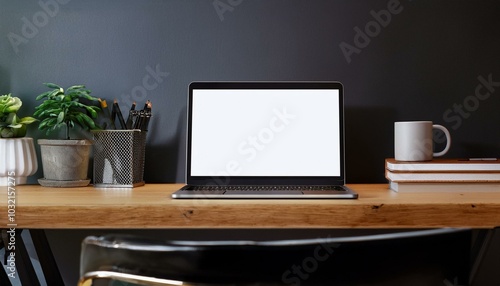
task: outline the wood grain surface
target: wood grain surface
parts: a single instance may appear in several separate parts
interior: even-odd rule
[[[82,188],[48,188],[35,185],[15,186],[15,213],[11,222],[8,221],[8,204],[7,187],[0,187],[0,222],[4,229],[11,223],[17,228],[57,229],[72,228],[107,228],[114,229],[169,228],[428,228],[451,227],[491,228],[500,225],[500,192],[440,192],[396,193],[388,189],[388,184],[353,184],[349,186],[359,194],[359,199],[355,200],[217,200],[210,199],[180,200],[171,199],[170,194],[183,185],[177,184],[146,184],[145,186],[129,189],[98,189],[91,186]]]

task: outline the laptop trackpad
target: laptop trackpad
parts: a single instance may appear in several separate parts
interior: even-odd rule
[[[231,190],[225,192],[224,195],[271,195],[275,194],[284,195],[303,195],[302,191],[296,190],[298,191],[292,190],[278,190],[268,191],[250,190],[244,191],[246,190]]]

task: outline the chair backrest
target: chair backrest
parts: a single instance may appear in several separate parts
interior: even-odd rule
[[[381,282],[385,285],[446,285],[445,282],[467,284],[469,272],[470,230],[437,229],[348,237],[332,237],[294,240],[258,241],[161,241],[149,238],[119,235],[110,235],[99,237],[90,236],[83,240],[80,266],[81,282],[98,277],[105,277],[147,285],[175,285],[179,283],[218,285],[226,284],[237,285],[321,285],[344,284],[352,285]]]

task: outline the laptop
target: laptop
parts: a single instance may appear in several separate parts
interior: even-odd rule
[[[338,82],[194,82],[189,85],[186,178],[186,185],[172,194],[173,199],[200,198],[209,199],[309,199],[357,199],[357,193],[345,186],[344,161],[344,136],[343,85]]]

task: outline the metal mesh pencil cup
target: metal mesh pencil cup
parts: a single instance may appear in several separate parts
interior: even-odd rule
[[[147,132],[139,130],[104,130],[93,132],[94,144],[94,187],[134,187],[144,185],[143,175],[144,173],[145,153],[146,137]]]

